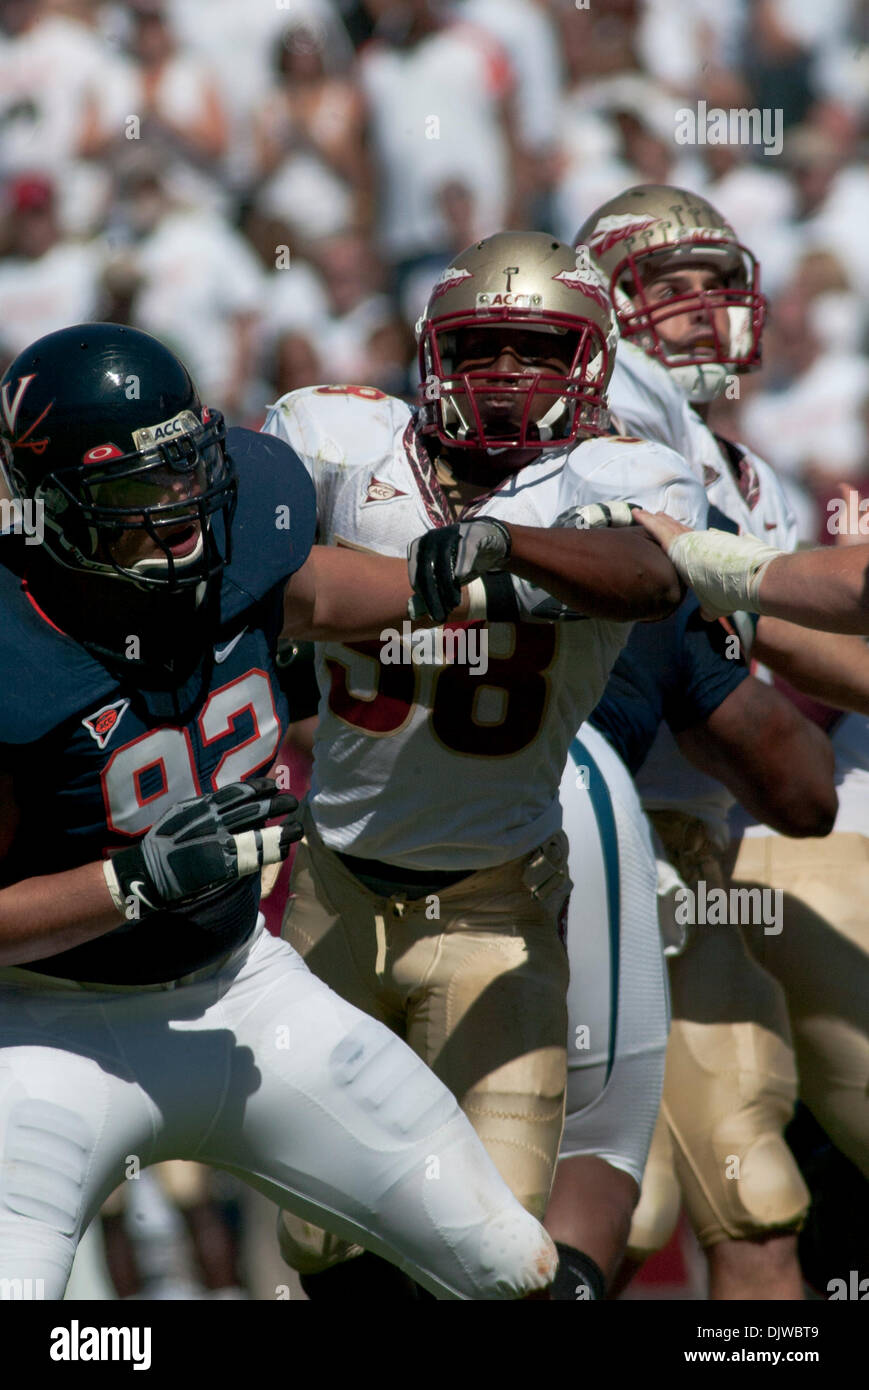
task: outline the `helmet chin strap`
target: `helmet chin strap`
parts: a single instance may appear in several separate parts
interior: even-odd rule
[[[668,367],[671,377],[675,381],[681,392],[691,404],[705,404],[717,399],[726,388],[729,373],[727,364],[716,362],[688,365]]]

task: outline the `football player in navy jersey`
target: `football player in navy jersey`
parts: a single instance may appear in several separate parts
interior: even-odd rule
[[[25,1279],[46,1298],[61,1298],[80,1234],[136,1156],[142,1166],[169,1158],[194,1159],[238,1173],[278,1202],[393,1260],[440,1298],[513,1298],[546,1288],[556,1256],[541,1226],[514,1200],[452,1096],[401,1040],[317,981],[291,947],[262,933],[258,909],[260,868],[279,862],[299,833],[295,800],[268,780],[289,715],[273,659],[279,635],[360,637],[402,617],[411,591],[404,561],[313,546],[314,489],[293,451],[277,439],[224,428],[221,415],[203,406],[184,367],[161,343],[133,329],[90,323],[49,335],[19,355],[0,384],[0,441],[12,491],[38,515],[42,544],[30,547],[8,533],[0,541],[0,1052],[0,1288],[10,1297]],[[534,532],[511,527],[515,568],[555,566],[568,600],[595,545],[575,533],[541,560]],[[679,595],[670,563],[640,535],[629,542],[652,563],[636,573],[665,612]],[[441,1181],[425,1182],[432,1153],[443,1159]]]

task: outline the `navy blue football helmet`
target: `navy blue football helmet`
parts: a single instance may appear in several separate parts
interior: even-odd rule
[[[194,589],[217,574],[231,559],[231,526],[238,492],[235,471],[226,447],[223,415],[202,405],[188,370],[163,344],[138,329],[113,324],[90,323],[67,328],[41,338],[17,356],[0,382],[0,449],[13,494],[42,505],[43,547],[57,564],[80,572],[114,576],[142,589],[166,593]],[[142,543],[130,545],[131,533],[145,533]]]

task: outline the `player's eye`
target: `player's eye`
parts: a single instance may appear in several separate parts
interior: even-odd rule
[[[102,508],[140,510],[147,507],[170,504],[176,501],[183,504],[203,493],[209,485],[209,469],[205,459],[200,459],[190,471],[183,472],[163,466],[93,484],[90,488],[92,505]]]
[[[660,302],[678,295],[684,292],[670,282],[659,282],[649,287],[647,291],[647,297],[654,302]]]
[[[563,374],[571,369],[579,340],[576,334],[566,333],[557,337],[534,329],[501,329],[496,337],[490,330],[459,330],[452,334],[444,335],[441,345],[443,365],[447,371],[480,369],[496,361],[507,350],[521,363]]]

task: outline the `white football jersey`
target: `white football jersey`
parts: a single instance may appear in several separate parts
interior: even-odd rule
[[[571,738],[598,700],[631,625],[570,617],[566,621],[447,625],[467,640],[467,653],[431,650],[435,639],[427,632],[428,652],[407,634],[356,644],[318,643],[317,671],[321,694],[311,804],[320,834],[331,848],[410,869],[471,870],[495,866],[534,849],[561,826],[558,790]],[[316,387],[290,393],[270,409],[264,429],[288,442],[308,468],[317,489],[320,541],[403,557],[412,538],[452,519],[407,405],[372,388]],[[703,526],[706,508],[702,488],[677,455],[662,446],[608,436],[545,455],[474,504],[473,514],[547,528],[570,506],[624,498]],[[528,612],[545,596],[528,584],[516,583],[521,605]]]
[[[665,367],[628,339],[619,338],[613,373],[607,393],[608,403],[614,422],[625,433],[663,444],[681,453],[693,472],[701,473],[691,458],[692,441],[684,396]]]
[[[686,400],[664,367],[630,342],[620,340],[609,395],[610,408],[622,427],[678,448],[705,486],[708,503],[738,525],[740,533],[751,533],[780,549],[794,550],[797,542],[796,520],[772,467],[740,445],[740,479],[736,478],[724,447]],[[663,725],[636,780],[646,810],[679,809],[704,821],[713,839],[723,848],[729,840],[728,813],[735,800],[724,785],[700,772],[682,755],[671,732]],[[712,514],[709,525],[720,525]]]

